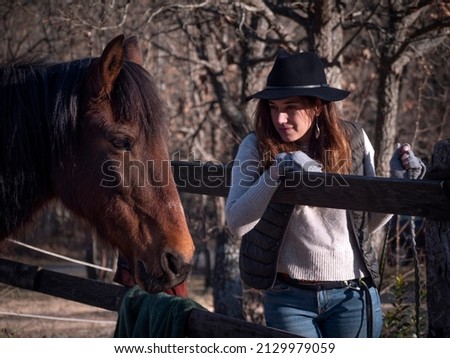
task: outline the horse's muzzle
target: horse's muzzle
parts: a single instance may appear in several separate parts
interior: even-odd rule
[[[161,265],[162,273],[155,275],[155,273],[149,272],[145,263],[141,260],[137,261],[137,273],[139,280],[147,292],[159,292],[176,286],[185,281],[193,266],[189,263],[186,263],[179,255],[175,255],[169,252],[164,252],[161,257]]]

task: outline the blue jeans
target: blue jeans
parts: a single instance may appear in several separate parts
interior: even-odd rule
[[[292,287],[283,282],[277,280],[273,288],[266,291],[264,299],[265,317],[267,326],[285,330],[309,338],[333,338],[344,337],[348,338],[367,337],[366,299],[364,290],[359,287],[349,287],[317,291]],[[373,337],[379,337],[382,329],[382,316],[381,303],[378,291],[375,287],[370,287],[370,293],[372,301],[373,331]]]

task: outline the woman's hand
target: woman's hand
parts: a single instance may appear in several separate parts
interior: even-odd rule
[[[270,168],[270,174],[272,179],[278,180],[285,175],[290,172],[298,172],[302,171],[313,172],[322,172],[322,165],[308,156],[307,154],[302,151],[294,151],[296,152],[284,153],[278,153],[275,157],[275,163]]]
[[[397,144],[397,148],[394,153],[390,161],[390,167],[391,177],[400,178],[414,179],[423,178],[426,171],[426,167],[423,163],[419,158],[415,156],[409,144],[402,144],[404,145]]]

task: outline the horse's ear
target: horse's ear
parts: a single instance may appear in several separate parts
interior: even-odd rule
[[[124,40],[124,35],[119,35],[108,43],[103,52],[100,59],[100,65],[101,77],[104,91],[108,94],[111,92],[115,81],[121,70],[124,59],[124,48],[123,44]]]
[[[142,65],[143,63],[142,53],[138,43],[138,40],[136,36],[132,36],[124,40],[123,46],[125,53],[125,59],[133,62],[137,64]]]

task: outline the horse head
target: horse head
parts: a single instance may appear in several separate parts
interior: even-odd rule
[[[71,153],[52,168],[56,194],[63,203],[94,226],[100,237],[114,245],[127,260],[137,282],[148,291],[160,291],[184,281],[189,273],[194,252],[194,246],[186,221],[183,209],[172,175],[167,143],[167,130],[164,107],[152,78],[142,67],[142,58],[136,37],[126,39],[121,35],[112,40],[105,48],[101,56],[92,61],[82,87],[76,126],[76,133]]]

